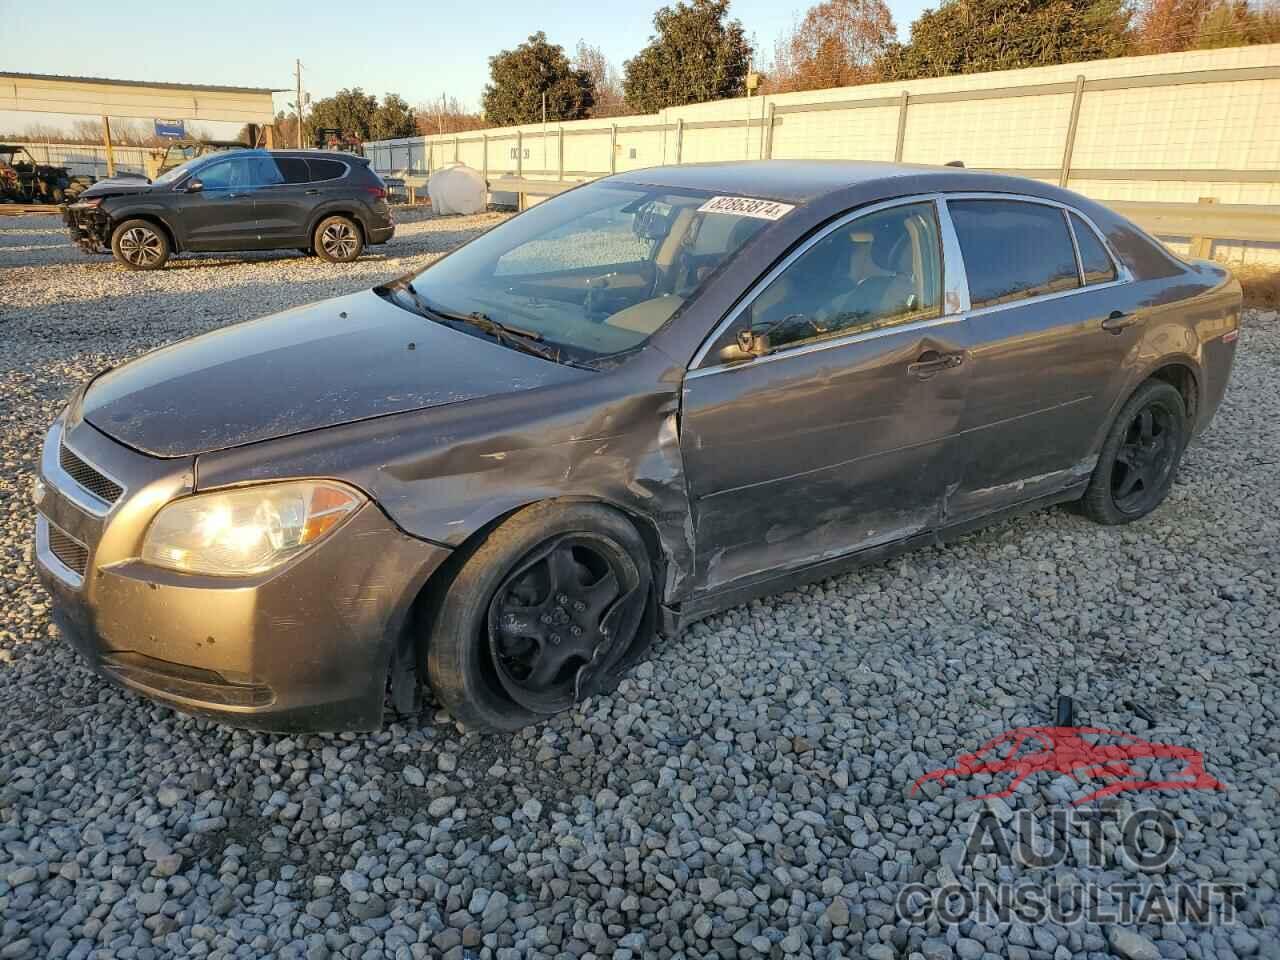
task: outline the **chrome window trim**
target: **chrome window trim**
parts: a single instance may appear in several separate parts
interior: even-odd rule
[[[1133,282],[1133,275],[1116,255],[1098,227],[1086,213],[1069,204],[1043,197],[1023,194],[975,191],[930,193],[878,202],[843,215],[807,239],[757,282],[703,342],[685,375],[686,380],[711,374],[749,368],[784,357],[796,356],[884,336],[901,331],[909,332],[980,317],[1001,311],[1109,288]],[[712,347],[775,278],[811,247],[836,229],[864,215],[897,206],[932,201],[937,214],[943,247],[943,315],[935,318],[806,343],[744,362],[698,367]],[[966,271],[958,238],[948,207],[950,200],[1009,200],[1053,207],[1060,209],[1075,252],[1080,287],[977,308],[972,307]],[[1090,285],[1086,283],[1069,213],[1075,213],[1094,233],[1111,259],[1117,273],[1117,280]]]
[[[66,442],[64,425],[58,422],[53,429],[57,432],[46,445],[42,454],[41,471],[45,480],[55,489],[80,509],[98,518],[105,518],[114,507],[126,499],[128,488],[120,479],[95,464],[92,459],[84,456],[70,444]],[[62,468],[57,451],[64,445],[76,456],[93,469],[121,487],[122,492],[114,504],[107,502],[80,485],[73,477]]]
[[[944,228],[940,211],[942,195],[937,192],[890,199],[863,206],[839,216],[814,232],[751,286],[746,293],[704,340],[688,367],[686,378],[724,370],[748,368],[784,356],[794,356],[848,343],[860,338],[869,338],[926,324],[931,326],[950,319],[959,319],[961,311],[957,309],[954,315],[946,313],[953,300],[958,304],[968,302],[967,286],[963,281],[963,264],[959,272],[960,288],[952,290],[952,272],[945,230],[951,228],[949,217]],[[895,207],[931,202],[938,222],[942,249],[942,316],[912,323],[805,343],[744,362],[700,367],[712,347],[768,287],[780,275],[818,243],[840,228],[867,215]],[[952,228],[951,239],[956,239]]]
[[[36,532],[36,559],[52,574],[71,588],[78,590],[83,587],[83,576],[65,565],[52,551],[49,536],[50,521],[42,514],[37,513]],[[87,545],[59,528],[60,532],[90,552]]]

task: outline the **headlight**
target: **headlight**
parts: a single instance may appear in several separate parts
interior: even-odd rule
[[[142,559],[150,564],[184,572],[221,576],[254,575],[274,568],[331,534],[366,498],[351,488],[329,481],[302,481],[266,484],[193,496],[168,504],[153,519],[143,544]]]

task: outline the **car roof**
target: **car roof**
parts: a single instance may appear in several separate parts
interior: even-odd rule
[[[615,175],[615,181],[678,189],[692,189],[739,196],[760,197],[795,203],[806,203],[862,185],[885,184],[887,196],[894,193],[891,181],[904,178],[913,178],[912,189],[950,191],[981,188],[974,182],[979,178],[990,180],[991,175],[956,167],[883,162],[824,160],[760,160],[687,164],[648,168]],[[1042,183],[1022,178],[1000,177],[1030,195],[1052,196]]]

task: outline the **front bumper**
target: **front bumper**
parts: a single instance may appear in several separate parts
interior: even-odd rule
[[[109,218],[99,208],[73,203],[63,209],[63,219],[68,228],[72,241],[86,251],[92,253],[109,252],[110,245],[108,233]]]
[[[369,730],[380,726],[387,677],[396,641],[403,633],[413,598],[450,551],[402,534],[373,502],[363,505],[332,537],[278,569],[257,577],[223,578],[187,575],[149,566],[137,560],[148,523],[163,504],[191,490],[190,462],[156,460],[129,451],[82,422],[65,428],[60,420],[48,434],[40,473],[47,490],[38,506],[36,549],[39,575],[53,598],[53,620],[90,668],[114,682],[183,711],[241,727],[277,731]],[[84,461],[117,480],[124,493],[105,510],[61,465],[60,453],[64,441]]]

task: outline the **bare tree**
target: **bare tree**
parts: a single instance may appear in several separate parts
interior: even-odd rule
[[[627,112],[621,81],[618,71],[608,60],[599,46],[590,45],[584,40],[580,40],[577,46],[573,63],[575,68],[586,72],[590,77],[594,86],[594,104],[591,110],[591,117],[603,117],[623,115]]]
[[[1280,39],[1280,3],[1271,0],[1138,0],[1135,11],[1135,45],[1140,53],[1164,53],[1188,50],[1275,42]]]
[[[419,134],[426,135],[455,133],[483,128],[489,126],[480,113],[468,109],[464,103],[454,96],[443,95],[439,100],[419,103],[414,109]]]
[[[780,37],[775,48],[774,60],[766,73],[766,92],[779,92],[818,89],[871,82],[877,79],[876,63],[896,38],[896,28],[890,11],[884,0],[827,0],[809,9],[791,32]]]

